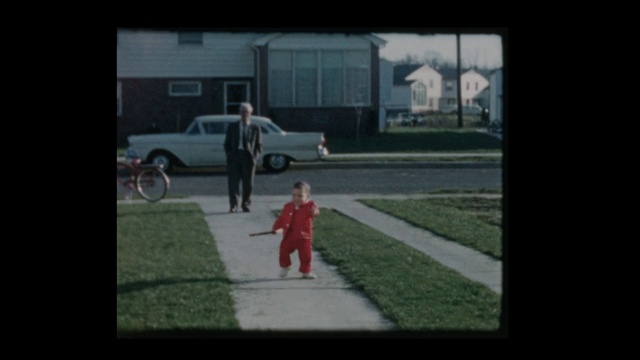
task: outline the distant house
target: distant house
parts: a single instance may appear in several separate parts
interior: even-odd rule
[[[471,105],[473,104],[487,107],[487,93],[483,91],[489,86],[489,82],[484,76],[473,69],[468,70],[462,70],[461,79],[462,84],[461,93],[461,99],[462,105]],[[439,103],[440,109],[445,105],[453,105],[457,104],[457,90],[458,80],[457,69],[453,68],[444,68],[437,71],[442,74],[442,81],[443,83],[441,97]]]
[[[393,82],[391,95],[389,99],[381,97],[381,107],[385,108],[387,115],[392,117],[399,113],[406,112],[414,114],[440,110],[447,105],[457,105],[457,69],[453,68],[434,69],[428,65],[403,64],[393,66]],[[481,74],[475,70],[464,70],[461,76],[462,82],[461,96],[463,105],[475,104],[484,107],[489,107],[489,81]]]
[[[379,47],[385,44],[384,40],[371,34],[293,33],[244,33],[209,31],[153,30],[117,29],[117,133],[119,142],[131,134],[144,133],[153,123],[163,132],[183,132],[196,115],[237,113],[240,102],[248,101],[253,104],[254,114],[270,117],[286,131],[322,131],[328,134],[355,134],[357,121],[355,108],[361,110],[361,131],[376,131],[378,122],[380,74]]]
[[[441,96],[442,75],[428,65],[423,65],[408,75],[405,79],[410,82],[411,98],[411,113],[421,113],[430,111],[434,111],[438,109],[438,102]]]
[[[412,102],[411,85],[416,80],[408,80],[405,78],[422,66],[413,64],[411,65],[397,65],[393,66],[392,84],[391,91],[391,96],[389,100],[385,101],[384,106],[386,109],[388,116],[394,116],[399,113],[406,112],[412,112]]]

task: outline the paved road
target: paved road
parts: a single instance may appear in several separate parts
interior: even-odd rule
[[[275,195],[288,194],[293,183],[299,180],[304,180],[310,183],[314,194],[351,194],[366,193],[389,194],[426,192],[441,189],[502,189],[502,169],[493,167],[478,168],[460,167],[438,168],[418,168],[410,167],[396,168],[318,169],[299,169],[293,168],[285,172],[278,174],[263,172],[257,173],[254,183],[254,195]],[[196,175],[170,175],[171,181],[170,193],[193,196],[221,196],[227,194],[227,178],[224,172]]]

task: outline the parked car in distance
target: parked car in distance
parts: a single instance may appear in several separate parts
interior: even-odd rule
[[[482,111],[482,107],[478,105],[474,104],[470,104],[472,105],[464,105],[463,108],[463,114],[468,115],[481,115]]]
[[[446,104],[442,106],[439,111],[444,114],[452,114],[456,113],[458,108],[457,104]]]
[[[165,171],[170,171],[174,166],[193,167],[226,166],[226,156],[223,146],[226,135],[226,129],[229,124],[240,120],[240,115],[203,115],[195,117],[184,133],[174,133],[133,135],[128,137],[129,147],[138,152],[145,163],[152,163],[162,165]],[[268,118],[259,116],[252,116],[250,122],[261,126],[263,151],[258,160],[258,165],[262,164],[267,171],[278,172],[285,171],[289,166],[291,161],[313,161],[328,155],[324,133],[320,132],[286,132]]]

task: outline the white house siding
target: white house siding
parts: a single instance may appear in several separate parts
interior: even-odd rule
[[[425,65],[407,76],[405,80],[412,81],[420,81],[426,88],[427,103],[424,105],[418,105],[412,102],[411,112],[416,113],[438,109],[438,105],[442,92],[442,75],[428,65]],[[433,104],[430,107],[429,104]]]
[[[461,75],[462,85],[461,94],[463,105],[473,104],[475,103],[474,98],[483,90],[489,85],[489,81],[474,70],[470,70]],[[469,84],[469,89],[467,89],[467,84]],[[477,83],[477,89],[475,88]]]
[[[463,105],[474,104],[482,103],[482,91],[489,86],[489,81],[480,74],[473,70],[470,70],[461,74],[462,81],[461,96]],[[458,80],[454,79],[442,79],[442,96],[439,102],[440,106],[441,107],[448,104],[456,104]],[[447,90],[445,85],[446,81],[454,81],[451,90]],[[468,81],[469,83],[469,89],[465,88]],[[475,88],[476,81],[478,84],[478,89]]]
[[[490,121],[498,120],[503,122],[502,113],[502,100],[503,88],[502,69],[498,69],[491,73],[490,78],[490,88],[489,103],[490,101],[489,111]]]
[[[203,32],[203,45],[192,44],[186,45],[178,45],[178,33],[174,31],[151,31],[119,30],[117,48],[117,78],[180,78],[191,77],[195,78],[234,77],[253,77],[255,73],[254,60],[254,52],[249,45],[259,34],[247,33]]]

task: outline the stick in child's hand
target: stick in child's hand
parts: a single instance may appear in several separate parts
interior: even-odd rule
[[[275,232],[271,230],[262,232],[254,233],[252,233],[248,236],[258,236],[271,234],[275,234]]]

